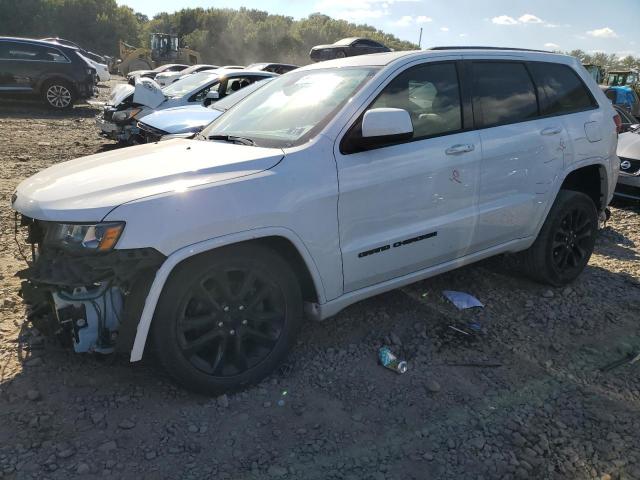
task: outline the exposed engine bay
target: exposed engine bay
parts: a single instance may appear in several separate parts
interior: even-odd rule
[[[26,242],[31,245],[31,260],[26,259],[29,267],[17,273],[23,279],[21,293],[29,308],[28,318],[42,334],[57,337],[63,345],[72,347],[78,354],[92,352],[106,354],[130,349],[147,292],[155,272],[166,258],[154,249],[113,250],[104,252],[96,251],[77,251],[47,244],[47,230],[59,225],[16,216],[16,239],[20,245],[19,234],[23,228],[27,229]]]

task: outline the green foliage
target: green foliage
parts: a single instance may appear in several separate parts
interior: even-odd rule
[[[631,56],[621,57],[615,54],[608,54],[601,52],[590,54],[579,49],[565,53],[579,59],[584,64],[591,64],[601,66],[606,70],[617,69],[631,69],[640,70],[640,57],[635,57]]]

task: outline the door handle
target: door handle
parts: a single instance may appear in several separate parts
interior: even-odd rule
[[[561,128],[557,127],[548,127],[550,128],[546,128],[541,131],[541,135],[547,136],[554,135],[561,133]]]
[[[454,155],[471,152],[475,149],[475,145],[473,144],[458,144],[450,147],[445,150],[446,155]]]

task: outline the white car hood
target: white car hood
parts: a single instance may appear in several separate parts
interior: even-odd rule
[[[197,127],[204,127],[220,116],[224,112],[199,105],[189,105],[191,106],[175,107],[157,111],[145,116],[141,122],[152,127],[171,134],[183,133],[192,130]]]
[[[127,84],[117,84],[113,89],[106,103],[108,105],[113,106],[117,106],[134,92],[134,86]]]
[[[133,102],[134,103],[150,107],[151,108],[156,108],[167,99],[166,98],[159,84],[155,81],[148,78],[137,78],[135,82]]]
[[[618,143],[617,152],[618,157],[623,157],[632,159],[636,159],[640,160],[640,133],[631,132],[627,132],[619,135],[618,139]]]
[[[193,187],[255,174],[272,168],[285,156],[281,149],[262,148],[214,141],[200,141],[176,139],[162,142],[115,150],[69,161],[52,166],[23,181],[17,188],[13,208],[26,216],[40,220],[70,222],[96,222],[101,220],[113,209],[119,205],[145,197],[170,192],[183,192]]]

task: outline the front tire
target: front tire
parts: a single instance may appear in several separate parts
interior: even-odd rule
[[[260,381],[276,368],[292,348],[302,320],[302,296],[297,279],[288,264],[271,249],[254,245],[240,245],[226,248],[196,256],[179,265],[166,284],[157,307],[152,329],[158,357],[163,366],[172,377],[188,389],[210,395],[236,390]]]
[[[598,215],[594,203],[590,197],[583,193],[561,189],[536,240],[532,246],[521,254],[525,272],[536,281],[558,287],[568,284],[580,275],[586,266],[594,249],[598,228]]]
[[[71,108],[75,101],[75,96],[73,88],[69,83],[62,80],[54,80],[46,83],[43,87],[43,98],[47,107],[57,110],[63,110]]]

